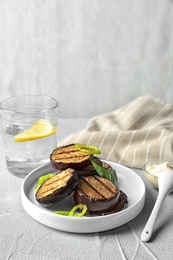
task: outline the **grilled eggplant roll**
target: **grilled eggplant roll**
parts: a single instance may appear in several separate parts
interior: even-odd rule
[[[59,170],[63,170],[68,168],[72,168],[78,170],[83,168],[91,164],[90,159],[91,159],[93,155],[84,153],[80,151],[76,148],[74,144],[71,144],[66,146],[60,147],[54,150],[50,156],[50,159],[52,167]]]
[[[51,204],[59,201],[70,195],[77,186],[78,182],[78,175],[75,171],[74,169],[69,168],[56,174],[52,177],[43,183],[36,193],[36,199],[39,203],[44,204]]]
[[[86,177],[82,176],[79,179],[78,187],[75,190],[73,194],[75,203],[78,204],[85,204],[90,212],[92,213],[103,212],[108,212],[112,210],[116,207],[119,200],[120,192],[117,186],[115,186],[112,182],[105,178],[95,175],[94,176],[90,176]]]

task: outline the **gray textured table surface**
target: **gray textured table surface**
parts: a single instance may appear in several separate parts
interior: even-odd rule
[[[149,243],[143,243],[140,239],[141,233],[144,227],[154,205],[157,195],[157,191],[148,184],[143,177],[142,171],[138,170],[133,170],[144,180],[146,187],[146,201],[143,209],[137,217],[128,223],[122,226],[112,230],[104,232],[91,234],[75,234],[58,231],[42,225],[34,220],[25,211],[21,203],[21,197],[20,192],[23,179],[17,178],[8,173],[6,168],[2,146],[2,137],[0,140],[0,167],[1,165],[0,177],[0,259],[32,260],[30,259],[39,260],[56,259],[60,260],[69,259],[78,259],[83,260],[91,259],[95,260],[134,259],[162,259],[173,259],[173,219],[172,215],[173,209],[173,194],[168,195],[165,200],[160,211],[155,227],[153,237]],[[71,133],[85,128],[88,119],[61,119],[59,122],[59,141],[66,137]]]

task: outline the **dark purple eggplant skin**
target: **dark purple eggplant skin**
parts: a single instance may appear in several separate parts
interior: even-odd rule
[[[120,194],[119,198],[118,203],[117,202],[114,208],[109,211],[105,211],[93,212],[93,213],[88,211],[87,214],[87,216],[103,216],[113,214],[125,209],[128,207],[128,200],[127,196],[124,192],[120,190]]]
[[[85,204],[90,212],[105,212],[113,210],[116,206],[119,200],[120,194],[120,192],[117,186],[107,179],[104,178],[96,175],[92,176],[85,177],[81,176],[80,176],[77,189],[73,192],[73,197],[76,205],[77,204]],[[107,185],[107,190],[112,190],[112,194],[115,196],[105,197],[103,192],[102,197],[103,198],[99,198],[92,196],[91,198],[88,194],[87,189],[87,185],[89,190],[92,189],[96,192],[98,190],[96,186],[92,186],[90,181],[88,180],[92,180],[94,179],[98,180],[98,182],[102,183],[101,185],[105,186],[106,187]],[[84,188],[83,184],[82,183],[87,183]],[[106,183],[103,181],[103,184],[102,181],[103,180],[106,180]],[[115,188],[110,188],[113,187]]]
[[[85,204],[90,212],[94,213],[103,212],[108,212],[112,210],[116,207],[119,200],[119,197],[120,193],[115,197],[114,197],[111,199],[107,199],[103,201],[103,200],[92,199],[84,194],[80,189],[76,189],[73,193],[73,197],[75,202],[75,204]]]
[[[90,160],[86,160],[82,162],[78,163],[72,163],[74,162],[68,163],[58,162],[51,160],[50,163],[51,161],[51,165],[54,169],[61,170],[66,170],[64,169],[72,168],[76,170],[80,170],[85,167],[86,167],[91,164]]]
[[[50,155],[50,160],[51,166],[55,169],[60,170],[64,170],[68,168],[72,168],[76,170],[79,170],[85,167],[86,167],[91,164],[91,161],[90,161],[93,157],[93,155],[87,155],[88,157],[88,159],[86,159],[80,162],[73,162],[73,161],[68,163],[62,162],[57,161],[52,159],[52,156],[57,149],[65,148],[63,149],[65,149],[69,147],[74,145],[75,144],[70,144],[68,145],[67,145],[59,147],[52,151],[52,153]]]
[[[77,170],[77,172],[79,175],[80,176],[86,176],[97,175],[97,173],[92,164],[90,160],[90,164],[87,166],[79,170]],[[93,161],[99,165],[102,166],[102,161],[98,158],[93,156],[92,161]]]
[[[76,188],[77,187],[79,178],[77,173],[76,173],[74,169],[73,174],[69,180],[67,182],[65,186],[56,190],[52,193],[46,196],[39,199],[37,198],[37,192],[35,196],[35,197],[38,203],[39,202],[41,204],[51,205],[55,203],[60,201],[70,195]],[[42,184],[43,185],[46,181]],[[40,190],[36,191],[38,192]],[[42,186],[39,188],[40,189]]]

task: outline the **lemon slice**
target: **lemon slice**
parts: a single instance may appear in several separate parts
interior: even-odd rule
[[[17,142],[22,142],[34,140],[42,138],[49,136],[53,134],[57,131],[57,127],[56,127],[49,121],[45,119],[41,119],[39,120],[33,124],[31,129],[27,129],[18,134],[14,137],[14,140]]]

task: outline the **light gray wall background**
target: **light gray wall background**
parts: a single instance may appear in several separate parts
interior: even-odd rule
[[[12,95],[29,94],[45,94],[57,98],[60,103],[60,117],[88,117],[113,110],[141,95],[149,95],[161,98],[173,104],[173,0],[66,0],[0,0],[0,101]]]

